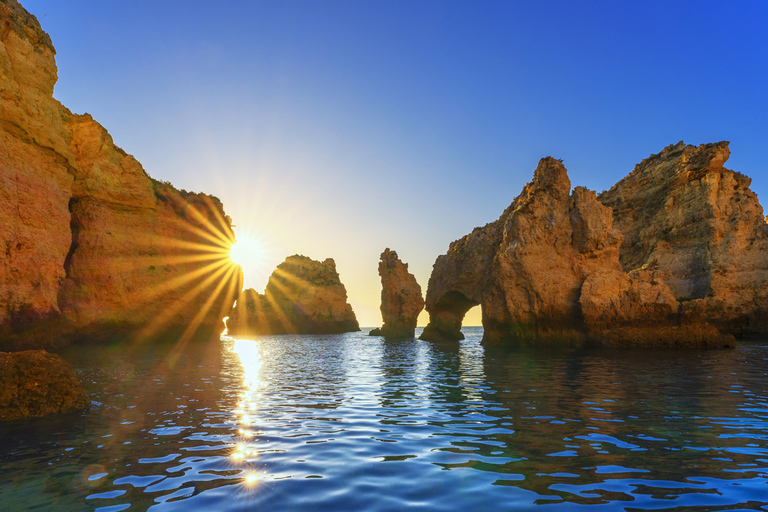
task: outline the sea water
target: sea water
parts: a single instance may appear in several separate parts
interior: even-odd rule
[[[438,344],[412,339],[390,340],[360,332],[341,335],[222,337],[221,342],[145,344],[71,348],[61,354],[72,363],[94,405],[87,412],[0,424],[0,510],[309,511],[392,511],[414,508],[427,511],[573,510],[768,510],[768,345],[742,343],[732,350],[696,351],[530,350],[482,346],[482,329],[465,328],[466,339],[459,343]]]

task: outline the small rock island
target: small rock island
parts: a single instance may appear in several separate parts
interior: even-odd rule
[[[333,259],[329,258],[320,262],[301,255],[292,255],[279,265],[270,277],[264,295],[247,288],[240,295],[227,320],[227,333],[234,335],[261,334],[326,334],[359,331],[359,326],[351,305],[347,303],[346,289],[341,282]]]
[[[383,320],[382,328],[373,329],[369,334],[373,336],[381,336],[397,338],[414,338],[418,317],[425,304],[420,287],[413,274],[408,272],[408,264],[401,261],[396,252],[387,248],[381,255],[378,270],[382,283],[381,304],[380,308]]]
[[[561,161],[548,157],[541,160],[531,182],[497,220],[450,244],[448,252],[438,257],[428,284],[426,307],[431,319],[421,338],[429,340],[460,340],[463,316],[472,307],[481,304],[485,342],[544,343],[595,343],[606,346],[733,347],[734,336],[768,336],[768,225],[748,177],[723,167],[730,153],[727,142],[690,146],[680,142],[641,162],[629,175],[603,194],[572,186]]]

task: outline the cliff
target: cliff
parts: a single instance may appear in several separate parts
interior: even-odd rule
[[[232,226],[218,199],[202,194],[191,194],[151,179],[135,159],[114,144],[107,131],[87,115],[74,115],[53,98],[56,71],[54,46],[33,15],[26,12],[16,0],[0,0],[0,237],[0,329],[0,350],[62,345],[75,338],[94,340],[119,334],[143,338],[170,331],[187,336],[223,330],[222,320],[240,288],[241,271],[228,261],[228,248],[233,240]]]
[[[748,189],[750,179],[721,167],[728,155],[726,142],[695,147],[682,145],[672,146],[641,163],[630,175],[598,198],[594,192],[578,186],[572,192],[566,170],[559,161],[548,157],[540,161],[533,179],[498,220],[452,243],[447,254],[438,257],[428,284],[426,307],[431,319],[421,338],[432,340],[460,340],[463,315],[473,306],[481,305],[486,342],[551,343],[596,343],[608,346],[732,347],[732,334],[768,334],[765,322],[766,224],[755,194]]]
[[[620,261],[625,272],[640,268],[657,269],[665,274],[665,281],[675,297],[682,302],[686,315],[704,318],[723,332],[740,336],[763,336],[768,334],[768,229],[763,210],[755,193],[750,190],[751,178],[723,167],[731,153],[727,142],[691,146],[680,142],[643,161],[626,177],[600,196],[599,200],[614,210],[614,225],[623,233],[624,241],[620,250]]]
[[[617,256],[622,236],[612,228],[612,211],[598,202],[593,192],[578,186],[571,194],[571,185],[564,166],[557,160],[548,156],[540,161],[532,181],[496,221],[451,244],[448,253],[437,258],[428,286],[426,305],[431,321],[422,334],[422,339],[447,340],[462,339],[460,328],[464,313],[480,303],[486,340],[496,341],[512,338],[522,341],[579,337],[580,318],[579,299],[584,278],[598,269],[620,269]]]
[[[414,336],[418,317],[425,304],[420,287],[413,274],[408,272],[408,264],[402,262],[398,257],[397,253],[387,248],[381,255],[378,270],[382,283],[381,304],[380,308],[383,320],[382,328],[373,330],[368,334],[389,337],[398,337],[405,338]]]
[[[234,335],[257,334],[315,334],[340,333],[360,330],[359,326],[351,306],[347,301],[346,289],[341,282],[333,259],[329,258],[321,263],[304,256],[295,255],[289,257],[277,267],[270,277],[264,295],[260,294],[251,289],[244,290],[240,295],[227,321],[228,333]]]

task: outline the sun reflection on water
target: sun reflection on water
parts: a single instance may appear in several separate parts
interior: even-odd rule
[[[239,426],[238,433],[238,442],[230,454],[230,458],[233,464],[244,469],[244,483],[253,484],[258,480],[255,463],[258,453],[256,444],[258,440],[257,436],[258,426],[256,420],[259,407],[261,392],[264,383],[259,374],[263,363],[262,352],[259,342],[252,340],[233,340],[231,351],[236,354],[243,369],[243,392],[234,413],[235,417],[234,422]]]

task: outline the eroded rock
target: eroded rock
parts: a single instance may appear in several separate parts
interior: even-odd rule
[[[622,232],[624,239],[620,253],[620,261],[625,272],[641,267],[664,271],[665,281],[676,298],[688,304],[684,309],[713,324],[722,332],[738,335],[768,335],[768,231],[763,210],[755,193],[750,190],[751,178],[723,167],[730,154],[727,142],[691,146],[680,142],[643,161],[627,176],[599,197],[600,201],[614,210],[614,225]]]
[[[461,321],[468,308],[481,304],[486,340],[562,344],[594,342],[607,346],[721,347],[734,345],[732,334],[768,335],[768,225],[747,177],[722,167],[729,155],[726,142],[695,147],[679,143],[640,163],[631,174],[597,199],[595,193],[578,186],[572,192],[563,164],[551,158],[542,159],[532,180],[498,220],[451,244],[448,253],[437,258],[428,286],[426,306],[431,318],[422,338],[433,340],[461,340]]]
[[[87,407],[90,403],[69,364],[60,357],[42,350],[31,350],[12,353],[0,352],[0,420],[11,420],[28,417],[37,417],[58,413],[81,410]]]
[[[73,338],[97,339],[119,335],[144,338],[173,331],[185,335],[221,332],[223,319],[240,290],[241,270],[230,263],[226,252],[233,239],[231,223],[218,199],[204,194],[187,193],[151,179],[137,161],[114,144],[106,130],[87,115],[74,115],[51,96],[56,79],[55,50],[36,20],[14,0],[0,1],[0,240],[0,349],[11,350],[63,345]]]
[[[388,337],[403,338],[413,337],[419,315],[425,304],[420,287],[413,274],[408,272],[408,264],[401,261],[396,252],[387,248],[381,255],[378,271],[382,282],[381,305],[380,307],[384,324],[381,329],[375,329],[369,334]]]
[[[733,336],[722,334],[702,318],[695,322],[684,321],[684,309],[664,282],[664,273],[660,271],[637,269],[627,273],[616,270],[596,271],[585,279],[579,300],[586,330],[590,338],[605,346],[616,347],[720,348],[734,346],[735,342]]]
[[[240,295],[227,321],[227,332],[233,335],[256,334],[311,334],[340,333],[360,330],[359,326],[351,306],[347,301],[346,289],[341,282],[333,259],[329,258],[321,262],[299,255],[289,256],[270,276],[264,295],[252,289],[245,289]]]
[[[480,304],[483,310],[483,323],[486,341],[499,341],[511,338],[520,341],[539,341],[548,338],[577,340],[583,338],[579,299],[585,277],[598,269],[620,269],[617,255],[622,236],[612,228],[612,211],[596,200],[595,193],[580,186],[571,192],[566,170],[560,161],[547,157],[540,161],[532,180],[498,220],[451,244],[447,254],[437,258],[428,286],[426,307],[430,315],[430,321],[421,338],[432,340],[461,340],[460,326],[464,315],[470,307]]]

